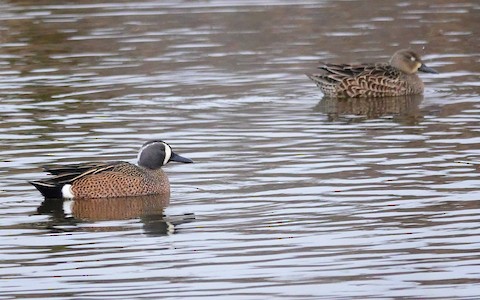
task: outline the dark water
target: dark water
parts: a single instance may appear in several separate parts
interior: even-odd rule
[[[103,3],[92,1],[0,1],[0,286],[0,298],[103,299],[107,298],[308,299],[372,298],[393,299],[476,299],[480,297],[480,180],[477,166],[458,161],[480,161],[480,3],[476,1],[364,1],[126,1]],[[170,199],[154,197],[78,202],[45,202],[27,180],[40,178],[42,164],[104,160],[134,160],[141,144],[152,137],[166,140],[179,153],[195,160],[196,164],[169,164],[165,169],[173,186]],[[320,92],[304,74],[315,68],[317,60],[344,62],[386,61],[398,48],[416,49],[428,64],[442,73],[421,75],[427,87],[424,96],[370,100],[324,101]]]

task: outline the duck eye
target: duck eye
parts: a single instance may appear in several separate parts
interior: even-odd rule
[[[416,60],[415,57],[411,56],[413,57],[410,57],[411,62],[412,61],[415,61]]]

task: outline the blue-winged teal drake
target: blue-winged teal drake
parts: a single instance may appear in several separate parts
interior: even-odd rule
[[[326,64],[319,66],[321,73],[309,74],[307,76],[312,79],[327,97],[337,98],[374,97],[382,97],[397,96],[419,94],[423,93],[424,86],[422,80],[417,76],[417,71],[439,74],[436,70],[428,67],[424,64],[418,54],[410,50],[398,50],[392,57],[388,63],[364,64]]]
[[[138,166],[130,163],[121,161],[101,163],[97,162],[92,162],[59,166],[45,166],[44,170],[55,176],[44,180],[30,181],[42,194],[46,198],[98,198],[135,196],[170,193],[170,187],[168,178],[161,167],[171,161],[186,163],[192,163],[193,161],[174,153],[169,145],[162,141],[155,140],[144,143],[138,154]]]

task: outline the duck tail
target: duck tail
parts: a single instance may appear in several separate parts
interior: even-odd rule
[[[58,198],[58,199],[62,198],[62,187],[61,185],[57,185],[49,182],[43,181],[29,181],[29,183],[33,185],[45,198]]]

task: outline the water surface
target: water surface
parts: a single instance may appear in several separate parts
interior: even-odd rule
[[[0,293],[2,299],[25,298],[76,299],[113,298],[306,299],[375,298],[390,299],[474,299],[479,297],[480,227],[478,166],[459,162],[480,160],[479,2],[473,1],[284,1],[121,1],[110,3],[92,1],[78,3],[25,0],[0,2],[0,222]],[[134,160],[142,142],[152,138],[164,139],[179,153],[194,160],[195,164],[170,164],[165,168],[172,184],[172,196],[75,202],[45,201],[27,181],[45,176],[40,167],[45,164],[105,160]],[[441,74],[421,74],[426,86],[425,95],[371,100],[328,101],[304,74],[314,69],[318,60],[338,62],[385,62],[396,50],[411,47]]]

